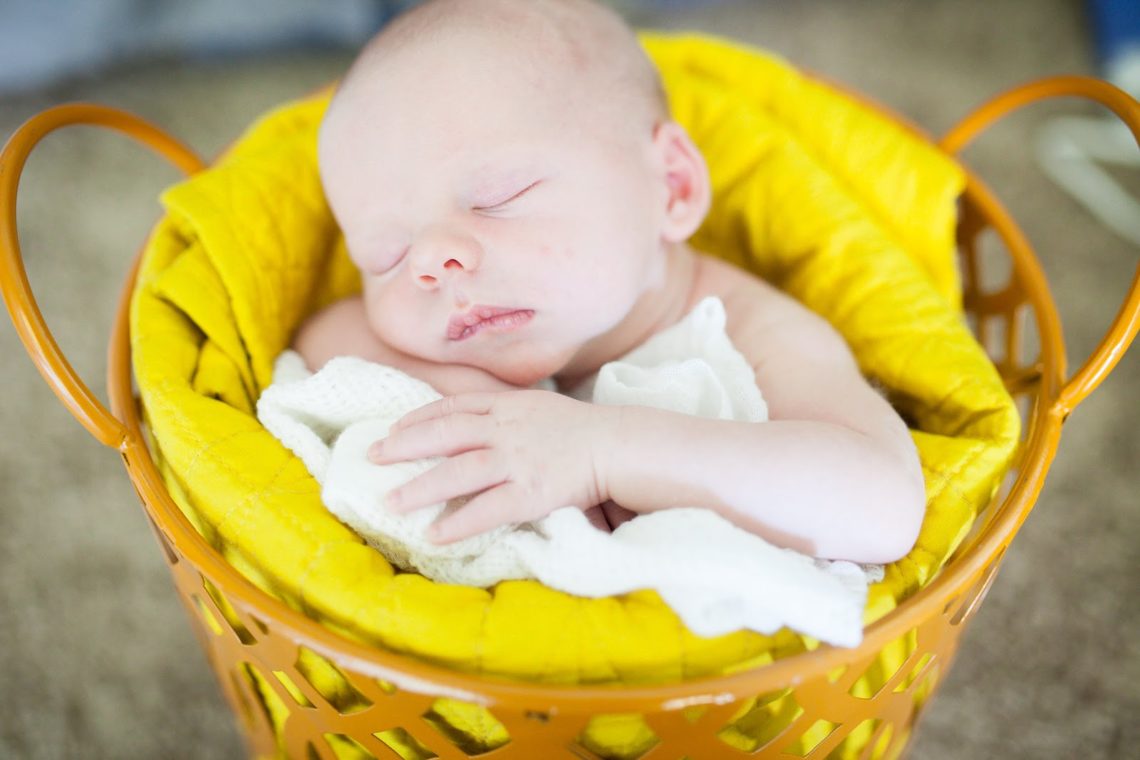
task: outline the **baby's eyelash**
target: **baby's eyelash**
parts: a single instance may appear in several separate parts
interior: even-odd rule
[[[472,206],[475,211],[488,211],[500,208],[518,199],[540,184],[542,180],[538,180],[525,187],[511,196],[503,200],[491,204]]]

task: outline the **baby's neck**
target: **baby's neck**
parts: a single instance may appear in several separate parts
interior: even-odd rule
[[[598,371],[605,363],[624,356],[654,335],[679,321],[692,307],[698,276],[698,256],[687,245],[677,244],[666,251],[664,283],[661,287],[643,293],[624,320],[612,329],[585,344],[554,377],[560,392],[568,392],[584,380]]]

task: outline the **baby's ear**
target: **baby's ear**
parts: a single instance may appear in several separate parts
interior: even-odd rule
[[[701,153],[682,127],[675,122],[666,121],[656,127],[653,140],[655,150],[663,168],[667,202],[665,208],[662,238],[668,242],[680,242],[689,238],[700,226],[709,210],[711,199],[711,189],[707,166]]]

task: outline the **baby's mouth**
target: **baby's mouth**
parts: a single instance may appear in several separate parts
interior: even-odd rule
[[[447,339],[454,341],[462,341],[484,330],[496,332],[508,332],[529,322],[534,314],[534,310],[503,307],[476,305],[462,313],[456,313],[450,318],[447,329]]]

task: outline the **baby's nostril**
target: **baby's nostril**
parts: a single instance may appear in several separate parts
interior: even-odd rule
[[[427,274],[423,274],[418,277],[420,282],[427,285],[431,285],[436,283],[436,277]]]
[[[448,269],[455,268],[462,269],[463,265],[456,259],[453,258],[446,261],[443,268]]]

